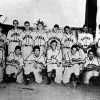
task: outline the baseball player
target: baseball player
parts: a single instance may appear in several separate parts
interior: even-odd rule
[[[89,84],[89,81],[91,77],[95,76],[99,76],[99,69],[98,71],[99,67],[99,63],[98,58],[95,57],[92,49],[91,48],[88,52],[88,56],[85,60],[84,68],[88,69],[87,70],[85,74],[84,83],[85,84]]]
[[[2,33],[2,27],[0,27],[0,82],[4,81],[3,80],[3,69],[5,66],[5,46],[6,38],[5,34]]]
[[[39,45],[41,49],[41,55],[42,53],[45,54],[47,46],[47,40],[48,42],[47,34],[45,29],[46,25],[44,25],[44,22],[39,20],[36,25],[36,32],[35,30],[33,38],[34,40],[34,45]]]
[[[23,59],[21,53],[21,47],[20,46],[16,46],[15,49],[15,51],[10,53],[8,57],[7,58],[7,63],[6,61],[7,66],[6,69],[6,73],[8,77],[9,82],[11,82],[11,77],[13,76],[14,79],[15,77],[16,81],[16,82],[21,83],[23,82],[23,71],[22,71],[24,63],[23,65]]]
[[[52,71],[55,70],[55,82],[57,83],[61,83],[62,79],[62,70],[63,72],[62,63],[62,54],[61,49],[58,49],[57,46],[57,41],[56,40],[52,40],[50,44],[51,48],[47,50],[47,68],[48,78],[47,76],[48,80],[47,84],[50,84],[51,82]]]
[[[65,26],[64,29],[63,37],[62,42],[63,47],[62,45],[63,49],[63,55],[68,52],[70,51],[70,49],[72,46],[73,45],[78,42],[77,41],[75,34],[74,35],[70,27],[69,26]]]
[[[29,84],[29,79],[30,81],[29,76],[31,72],[34,74],[35,80],[37,83],[42,83],[42,75],[40,74],[45,65],[45,57],[44,56],[40,54],[40,47],[38,46],[34,46],[33,51],[28,58],[24,61],[25,65],[24,69],[24,73],[26,77],[26,84]]]
[[[84,32],[79,34],[78,37],[78,44],[79,42],[82,46],[83,50],[87,52],[88,48],[90,45],[90,44],[94,42],[93,37],[93,35],[89,33],[88,28],[89,27],[84,26],[83,29]]]
[[[58,46],[56,47],[60,48],[61,47],[62,37],[63,39],[63,34],[61,33],[63,33],[61,29],[60,31],[59,25],[55,24],[52,30],[48,32],[48,36],[47,34],[49,40],[48,41],[54,40],[58,41],[58,45],[57,43]]]
[[[22,56],[24,60],[27,59],[27,58],[31,53],[34,45],[33,36],[34,35],[32,31],[30,29],[30,24],[27,20],[25,23],[24,21],[25,30],[22,32],[20,37],[22,49]]]
[[[63,83],[69,83],[70,79],[72,73],[75,74],[75,75],[78,80],[78,77],[80,73],[80,67],[81,69],[80,63],[84,63],[84,60],[80,58],[80,54],[77,48],[77,45],[73,45],[71,48],[71,51],[67,53],[66,54],[63,60],[63,64],[66,64],[62,66],[66,67],[65,68],[63,76]]]
[[[10,52],[14,52],[16,46],[19,45],[20,45],[20,35],[22,31],[22,29],[21,31],[18,27],[19,23],[17,20],[14,20],[13,23],[14,29],[12,29],[8,32],[7,37],[7,41],[6,41],[8,45],[8,55]]]

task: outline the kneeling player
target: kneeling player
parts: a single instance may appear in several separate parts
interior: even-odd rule
[[[31,55],[24,61],[25,65],[24,69],[24,73],[26,77],[26,84],[28,85],[30,81],[30,73],[33,73],[35,78],[35,81],[38,83],[42,83],[42,77],[41,72],[45,65],[45,58],[42,54],[41,56],[40,50],[40,47],[39,46],[35,46],[33,49],[33,53],[31,53]]]
[[[99,69],[99,63],[97,58],[95,57],[92,49],[91,48],[88,52],[88,56],[85,60],[84,68],[85,67],[87,69],[85,74],[84,81],[85,84],[89,84],[89,82],[90,78],[95,76],[99,76],[99,71],[100,67]]]
[[[50,44],[51,46],[52,47],[48,50],[47,51],[47,70],[48,76],[48,80],[47,84],[50,84],[51,82],[51,75],[53,74],[51,74],[54,69],[55,71],[55,75],[56,73],[55,77],[56,75],[55,80],[56,83],[61,83],[62,79],[62,63],[61,65],[62,61],[62,54],[61,49],[57,49],[57,41],[56,40],[52,40]]]
[[[65,68],[63,76],[63,83],[68,83],[70,80],[71,75],[74,74],[75,74],[75,75],[77,79],[80,73],[81,66],[80,65],[81,63],[85,63],[83,62],[85,61],[80,58],[80,54],[78,50],[77,45],[73,45],[71,48],[71,51],[66,54],[64,58],[64,60],[65,64],[64,62]],[[75,81],[74,80],[74,82],[75,82]]]
[[[10,81],[12,80],[10,80],[13,75],[13,78],[18,79],[16,80],[18,83],[22,83],[23,81],[23,70],[22,72],[23,66],[23,59],[21,55],[21,47],[20,46],[16,46],[15,49],[15,51],[10,53],[8,57],[7,58],[7,63],[6,61],[7,66],[6,69],[6,73],[8,76],[8,80]]]

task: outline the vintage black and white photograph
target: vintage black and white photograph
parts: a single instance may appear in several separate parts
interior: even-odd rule
[[[0,0],[0,100],[100,100],[100,0]]]

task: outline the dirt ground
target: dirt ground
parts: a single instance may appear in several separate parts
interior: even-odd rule
[[[53,83],[50,85],[46,85],[45,83],[41,84],[38,84],[34,83],[27,86],[20,84],[13,83],[7,84],[3,83],[5,84],[0,84],[0,100],[100,100],[100,86],[88,85],[90,86],[84,85],[80,85],[75,88],[73,87],[71,83],[67,85],[65,85],[61,84],[61,85]]]

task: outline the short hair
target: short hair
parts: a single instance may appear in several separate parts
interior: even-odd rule
[[[37,45],[33,47],[33,52],[37,49],[39,49],[40,52],[40,47],[41,46]]]
[[[59,28],[59,26],[60,25],[56,24],[55,23],[54,28]]]
[[[65,26],[64,29],[65,32],[66,28],[70,29],[70,27],[69,26]]]
[[[15,50],[20,49],[21,51],[21,46],[17,46],[16,45]]]
[[[16,22],[19,24],[18,20],[13,20],[13,25],[15,21]]]
[[[50,43],[50,44],[55,43],[57,44],[57,41],[56,40],[52,40]]]
[[[29,21],[25,21],[24,24],[25,26],[25,24],[29,24],[30,26],[30,22]]]
[[[72,45],[71,50],[74,48],[76,48],[76,50],[78,50],[78,46],[76,45]]]

